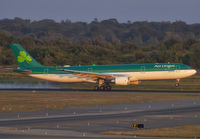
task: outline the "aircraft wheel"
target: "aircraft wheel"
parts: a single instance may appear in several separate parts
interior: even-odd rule
[[[99,90],[99,87],[98,86],[94,86],[94,90],[97,90],[95,91]]]
[[[179,87],[179,83],[176,83],[175,86],[178,87]]]
[[[107,90],[111,90],[111,86],[107,86],[106,88]]]
[[[100,86],[100,90],[104,90],[103,91],[105,90],[105,86]]]

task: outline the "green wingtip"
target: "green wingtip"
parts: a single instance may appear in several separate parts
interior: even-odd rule
[[[59,70],[60,68],[56,65],[54,65],[55,69]]]

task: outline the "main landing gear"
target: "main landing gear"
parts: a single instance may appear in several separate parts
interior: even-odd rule
[[[178,87],[179,87],[179,83],[180,79],[176,79],[176,83],[175,86]]]
[[[101,91],[107,90],[111,90],[111,85],[110,87],[109,83],[104,82],[104,80],[99,80],[99,86],[95,86],[94,89],[95,90],[103,90]]]
[[[111,86],[108,84],[104,85],[99,86],[101,87],[97,86],[94,86],[94,90],[99,90],[103,91],[107,90],[111,90]]]

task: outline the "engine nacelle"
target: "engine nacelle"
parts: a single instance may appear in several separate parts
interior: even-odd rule
[[[137,85],[141,84],[141,81],[132,81],[131,80],[130,85]]]
[[[129,85],[130,83],[129,77],[116,77],[115,80],[115,84],[118,85]]]

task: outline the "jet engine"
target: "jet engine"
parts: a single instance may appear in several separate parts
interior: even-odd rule
[[[122,76],[124,77],[116,77],[115,80],[115,84],[118,85],[129,85],[130,83],[129,77]]]
[[[141,84],[141,81],[132,81],[131,80],[130,85],[137,85]]]

